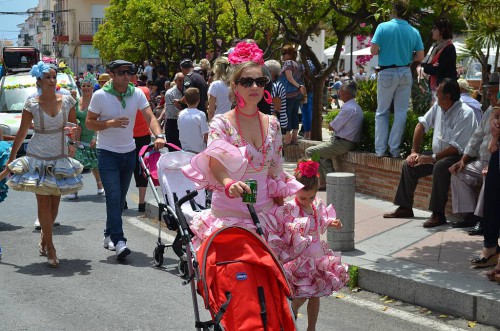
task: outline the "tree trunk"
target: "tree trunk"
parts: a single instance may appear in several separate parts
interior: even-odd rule
[[[323,95],[324,85],[325,79],[317,79],[315,76],[312,82],[313,92],[312,118],[312,122],[311,139],[313,140],[322,141],[322,131],[323,109]]]

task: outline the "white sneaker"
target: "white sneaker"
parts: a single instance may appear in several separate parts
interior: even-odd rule
[[[74,194],[68,194],[66,197],[70,200],[76,200],[78,196],[77,197],[77,193],[72,193]]]
[[[100,189],[98,187],[97,192],[97,194],[100,195],[104,195],[105,193],[104,188]]]
[[[110,236],[106,236],[108,237],[104,237],[103,242],[103,247],[111,251],[115,251],[116,249],[114,245],[114,244],[110,238]]]
[[[123,259],[132,252],[130,250],[124,241],[119,241],[116,245],[116,258],[119,260]]]
[[[41,230],[41,226],[38,218],[37,218],[34,223],[35,230]],[[57,222],[54,222],[53,226],[60,226],[60,222],[56,221]]]

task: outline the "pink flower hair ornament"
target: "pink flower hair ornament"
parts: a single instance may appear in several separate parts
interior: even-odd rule
[[[300,162],[299,162],[297,167],[295,171],[300,173],[301,176],[310,178],[311,177],[318,177],[319,175],[318,171],[319,169],[319,163],[311,160]]]
[[[264,65],[263,55],[263,51],[260,49],[256,43],[252,43],[243,41],[238,43],[231,53],[227,56],[229,61],[232,65],[237,65],[242,63],[251,61],[256,63],[260,65]]]

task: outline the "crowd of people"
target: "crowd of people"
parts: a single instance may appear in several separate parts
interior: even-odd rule
[[[38,204],[38,217],[41,229],[39,253],[46,256],[49,267],[59,267],[59,262],[52,239],[52,229],[57,217],[61,196],[67,195],[67,199],[78,200],[78,192],[82,187],[82,170],[87,167],[94,176],[98,195],[105,195],[106,219],[103,236],[103,247],[115,253],[117,259],[123,259],[131,253],[123,228],[122,211],[127,208],[126,197],[133,173],[139,192],[139,211],[144,211],[146,184],[143,176],[138,174],[137,153],[145,145],[154,143],[155,149],[161,149],[168,142],[194,154],[191,164],[182,171],[201,188],[213,190],[211,208],[196,216],[191,223],[196,248],[219,226],[239,225],[255,231],[255,226],[241,197],[250,187],[246,180],[251,179],[257,182],[256,209],[268,243],[284,265],[296,297],[292,307],[296,316],[301,305],[309,298],[308,311],[310,330],[314,329],[319,311],[319,297],[328,295],[344,286],[348,280],[347,266],[343,265],[338,254],[329,250],[318,238],[328,227],[341,228],[341,222],[336,219],[333,206],[326,207],[315,195],[320,187],[318,163],[310,160],[300,161],[295,177],[283,171],[283,145],[298,144],[298,109],[306,98],[303,69],[295,60],[297,56],[294,46],[285,46],[282,51],[283,66],[277,61],[264,62],[262,51],[252,39],[238,42],[227,55],[214,62],[214,75],[196,68],[192,60],[183,58],[171,84],[159,69],[156,83],[149,62],[145,62],[141,78],[133,63],[116,59],[107,65],[106,72],[99,75],[87,73],[80,78],[81,97],[67,93],[56,93],[56,69],[42,62],[32,68],[31,73],[37,80],[40,90],[26,101],[20,130],[14,141],[0,178],[12,189],[35,192]],[[28,144],[27,155],[16,159],[17,153],[30,125],[34,126],[35,134]],[[312,118],[308,118],[305,133],[309,134]],[[284,200],[295,195],[293,204]],[[351,99],[356,95],[349,89]],[[309,271],[304,279],[304,268]]]

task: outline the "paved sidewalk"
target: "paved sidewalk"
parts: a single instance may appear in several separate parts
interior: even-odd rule
[[[430,212],[414,209],[415,217],[411,219],[384,219],[382,215],[395,208],[391,203],[372,198],[361,194],[355,194],[355,250],[341,253],[345,262],[359,267],[359,286],[366,290],[386,295],[414,305],[422,306],[443,313],[463,317],[469,320],[500,327],[500,288],[498,284],[487,279],[485,273],[492,268],[480,269],[471,268],[470,260],[478,255],[482,246],[482,236],[469,236],[465,229],[454,229],[449,224],[431,229],[424,229],[422,224],[430,216]],[[325,192],[320,192],[321,198],[327,201]]]

